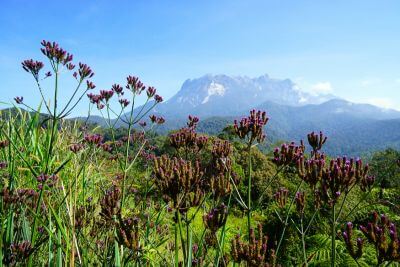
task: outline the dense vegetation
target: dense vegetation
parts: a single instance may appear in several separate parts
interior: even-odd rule
[[[185,127],[171,132],[165,136],[157,135],[154,130],[165,122],[164,118],[151,115],[152,108],[163,100],[153,87],[146,87],[137,77],[129,76],[125,87],[115,84],[108,90],[91,93],[95,86],[91,79],[95,73],[85,64],[79,63],[77,67],[72,63],[73,57],[54,43],[43,41],[41,50],[50,63],[50,71],[42,75],[43,62],[27,60],[22,63],[23,69],[32,75],[38,87],[45,115],[25,104],[22,97],[16,97],[15,102],[30,112],[19,110],[1,112],[0,131],[1,217],[0,265],[55,266],[280,266],[396,266],[400,260],[400,245],[396,229],[399,225],[400,185],[398,181],[400,152],[392,149],[375,153],[368,164],[357,158],[334,158],[324,153],[324,146],[330,141],[322,132],[305,135],[307,143],[279,143],[274,151],[258,148],[266,143],[264,129],[269,119],[265,112],[252,110],[249,115],[213,135],[198,134],[199,117],[189,116]],[[102,128],[79,121],[71,121],[64,119],[87,94],[92,108],[97,108],[104,116],[107,127]],[[77,84],[65,106],[58,106],[59,76],[72,74]],[[54,79],[53,101],[47,101],[41,86],[41,79]],[[141,110],[135,110],[134,104],[138,97],[145,97],[146,103]],[[112,117],[125,122],[125,127],[117,128]],[[112,108],[111,101],[117,101],[120,105],[119,111]]]

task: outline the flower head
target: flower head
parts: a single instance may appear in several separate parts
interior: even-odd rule
[[[267,123],[269,119],[267,118],[266,113],[261,111],[251,110],[250,112],[250,116],[243,118],[239,122],[235,120],[234,125],[235,132],[238,137],[242,139],[248,137],[251,144],[253,141],[262,142],[266,137],[263,131],[263,128]]]
[[[24,60],[22,63],[22,66],[24,70],[32,74],[37,82],[39,79],[39,74],[40,70],[44,67],[44,64],[43,63],[39,61],[35,61],[32,59],[28,60]]]
[[[42,48],[41,49],[42,53],[49,58],[52,62],[56,63],[60,63],[63,65],[65,65],[73,60],[73,55],[67,52],[63,49],[56,43],[43,40],[40,44],[44,47]]]

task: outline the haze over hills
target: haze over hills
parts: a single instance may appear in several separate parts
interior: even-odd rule
[[[400,111],[385,109],[368,104],[358,104],[330,95],[315,95],[302,91],[295,83],[288,79],[274,79],[266,75],[255,78],[240,76],[233,77],[225,75],[206,75],[199,78],[186,80],[179,91],[170,99],[156,106],[152,113],[166,117],[166,123],[157,129],[163,134],[183,126],[189,114],[199,116],[201,120],[199,130],[206,133],[217,134],[235,119],[248,114],[249,110],[254,108],[265,110],[270,118],[267,128],[270,143],[280,140],[295,140],[304,139],[308,132],[323,130],[329,137],[329,141],[326,147],[329,154],[336,155],[354,155],[378,149],[383,149],[389,146],[400,148]],[[98,123],[102,123],[98,116],[90,119]],[[123,122],[118,122],[117,126],[123,126]],[[141,107],[137,107],[137,113]]]

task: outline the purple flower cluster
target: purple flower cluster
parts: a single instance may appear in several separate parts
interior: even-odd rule
[[[40,44],[44,47],[40,49],[44,55],[49,58],[50,61],[54,63],[65,65],[73,60],[73,55],[67,52],[63,49],[56,43],[43,40]]]
[[[275,148],[274,151],[274,158],[271,160],[278,166],[296,165],[298,161],[304,154],[305,148],[303,143],[302,141],[300,145],[296,145],[293,141],[289,144],[283,144],[282,143],[281,148]]]
[[[263,131],[263,128],[267,123],[269,119],[266,115],[266,112],[251,110],[250,112],[250,116],[241,119],[239,123],[236,119],[234,122],[234,126],[235,132],[238,137],[242,139],[248,137],[250,144],[257,139],[257,142],[261,143],[266,137]]]

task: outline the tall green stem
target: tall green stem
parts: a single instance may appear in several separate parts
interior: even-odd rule
[[[179,265],[179,252],[178,245],[179,247],[178,242],[178,225],[179,224],[175,223],[175,228],[174,226],[175,230],[175,258],[174,263],[175,261],[175,267],[178,267]]]
[[[303,254],[304,266],[306,266],[307,267],[308,265],[306,252],[305,239],[305,234],[303,220],[303,213],[301,216],[301,222],[300,220],[301,226],[301,232],[302,246]]]
[[[336,243],[336,226],[335,209],[335,205],[333,205],[332,212],[332,217],[331,234],[331,267],[333,267],[335,266],[336,254],[336,246],[335,241]]]
[[[252,174],[252,170],[251,153],[251,141],[248,146],[248,186],[247,191],[248,189],[247,195],[248,193],[247,208],[247,213],[248,235],[250,239],[251,220],[251,195],[252,177],[251,179]]]

